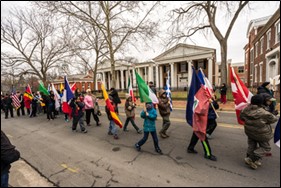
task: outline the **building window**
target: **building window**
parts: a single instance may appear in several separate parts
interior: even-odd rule
[[[89,81],[87,86],[89,90],[90,88],[91,83]]]
[[[281,42],[280,41],[280,21],[278,21],[275,26],[276,32],[275,43]]]
[[[258,66],[256,64],[254,69],[254,73],[255,77],[254,75],[255,80],[254,78],[255,83],[259,82],[258,81],[258,71],[257,70]]]
[[[263,50],[264,42],[264,38],[262,37],[260,41],[260,54],[263,54]]]
[[[244,73],[244,66],[239,66],[238,69],[238,73]]]
[[[255,59],[258,55],[258,41],[255,45]]]
[[[85,83],[82,83],[82,91],[86,90],[85,89]]]
[[[250,62],[253,62],[254,58],[254,52],[252,48],[250,51]]]
[[[259,65],[259,71],[260,75],[259,82],[263,82],[262,79],[263,67],[263,63],[262,61]]]
[[[180,72],[182,73],[183,72],[187,72],[187,63],[185,62],[181,62],[180,65]]]
[[[267,33],[267,49],[270,49],[270,45],[271,35],[271,31],[270,29]]]
[[[252,61],[250,64],[250,73],[252,76],[254,68],[254,63]]]

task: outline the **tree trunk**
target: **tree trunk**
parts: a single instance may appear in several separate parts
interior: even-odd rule
[[[221,84],[224,83],[227,85],[228,85],[227,78],[227,72],[229,71],[224,71],[222,70],[227,70],[227,42],[228,41],[224,40],[220,43],[221,49]]]
[[[96,53],[96,58],[94,71],[93,76],[94,76],[93,79],[94,86],[94,90],[98,90],[98,88],[96,88],[96,82],[97,82],[96,78],[98,63],[98,53]]]

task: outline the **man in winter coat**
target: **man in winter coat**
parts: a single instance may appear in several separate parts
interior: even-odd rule
[[[11,163],[15,162],[16,161],[20,158],[20,152],[14,148],[16,147],[14,146],[13,146],[8,138],[2,130],[1,131],[1,187],[8,187],[9,175],[9,171],[11,167]]]
[[[261,165],[261,160],[263,156],[270,152],[271,148],[269,142],[273,137],[273,132],[270,124],[274,123],[278,120],[276,116],[271,113],[267,111],[262,107],[263,99],[261,95],[256,95],[251,98],[251,104],[242,110],[240,117],[244,122],[245,120],[244,131],[248,138],[248,145],[247,156],[249,156],[245,158],[245,163],[249,165],[253,169],[257,169],[257,167]]]

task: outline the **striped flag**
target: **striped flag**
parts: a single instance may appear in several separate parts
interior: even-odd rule
[[[103,83],[101,83],[101,87],[105,101],[106,102],[106,106],[109,110],[112,118],[116,125],[117,124],[121,129],[122,127],[122,123],[119,118],[117,114],[114,109],[114,108],[109,99],[108,94],[106,91],[105,87]]]
[[[21,105],[17,95],[14,93],[13,93],[11,97],[12,99],[13,105],[17,110]]]
[[[135,99],[134,94],[132,86],[132,82],[131,79],[132,81],[131,76],[129,71],[128,82],[128,92],[131,97],[132,97],[132,101],[135,102],[136,102],[136,97]]]
[[[169,70],[167,74],[168,74],[168,77],[166,81],[166,86],[165,91],[166,89],[167,97],[169,98],[170,104],[170,109],[172,112],[173,108],[172,100],[171,96],[170,83],[170,77]]]
[[[279,148],[280,146],[280,117],[278,121],[278,122],[275,128],[274,137],[274,142]]]
[[[243,122],[240,118],[240,114],[243,109],[249,104],[250,104],[251,98],[253,95],[244,84],[236,74],[233,68],[234,67],[231,67],[230,74],[231,85],[232,93],[234,99],[235,105],[236,114],[239,125],[240,124],[244,125],[244,120]]]
[[[213,88],[211,84],[207,78],[206,77],[204,73],[201,68],[200,68],[198,72],[198,77],[200,81],[204,86],[205,88],[208,92],[211,97],[213,93],[214,93]]]
[[[149,87],[141,77],[136,71],[135,69],[135,71],[137,84],[139,89],[140,99],[142,103],[145,102],[145,103],[150,102],[154,103],[152,104],[157,104],[159,103],[158,100],[157,96],[155,94]]]

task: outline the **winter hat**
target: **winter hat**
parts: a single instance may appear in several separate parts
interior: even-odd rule
[[[265,87],[271,83],[269,82],[265,82],[260,86]]]
[[[263,104],[263,100],[264,100],[262,96],[258,95],[256,95],[251,98],[251,103],[252,105],[256,105],[261,106]]]
[[[86,91],[87,93],[91,93],[91,89],[87,89]]]

